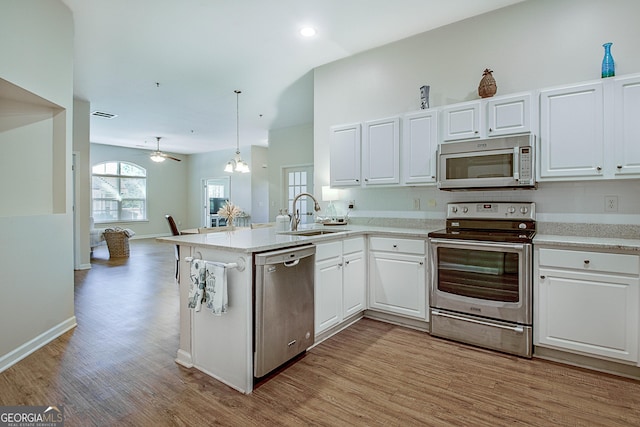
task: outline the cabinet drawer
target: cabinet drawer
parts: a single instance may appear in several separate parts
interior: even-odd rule
[[[592,252],[584,251],[562,250],[543,248],[539,248],[539,266],[566,268],[588,271],[596,271],[623,274],[629,274],[636,275],[640,274],[640,258],[635,255]]]
[[[316,262],[326,259],[334,257],[340,257],[342,254],[342,241],[334,241],[336,242],[322,243],[316,245],[316,254],[315,258]]]
[[[384,237],[370,237],[370,250],[407,253],[424,255],[426,252],[426,241],[417,239],[388,238]]]
[[[343,253],[348,254],[356,252],[360,252],[364,251],[365,247],[364,237],[358,237],[356,238],[345,239],[343,242]]]

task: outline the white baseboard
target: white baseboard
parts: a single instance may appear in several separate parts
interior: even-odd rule
[[[193,363],[192,355],[184,350],[180,349],[177,351],[177,355],[175,361],[175,362],[187,368],[191,368],[194,366]]]
[[[76,317],[72,315],[72,317],[64,321],[29,341],[0,358],[0,373],[12,366],[32,353],[41,348],[66,332],[77,326]]]
[[[89,263],[85,264],[80,264],[77,268],[76,266],[75,270],[87,270],[92,268],[91,264]]]

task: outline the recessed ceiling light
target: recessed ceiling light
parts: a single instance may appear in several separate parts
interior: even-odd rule
[[[312,27],[308,27],[308,26],[300,29],[300,34],[305,37],[312,37],[316,35],[317,33],[316,29]]]

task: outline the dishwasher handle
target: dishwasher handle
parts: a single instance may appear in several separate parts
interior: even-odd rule
[[[293,267],[299,264],[300,260],[301,259],[294,259],[296,260],[284,262],[283,264],[284,266],[290,268],[288,267]]]

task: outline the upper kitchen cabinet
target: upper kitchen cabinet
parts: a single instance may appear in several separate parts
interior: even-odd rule
[[[443,124],[443,141],[450,141],[477,138],[481,137],[481,130],[482,121],[480,120],[481,104],[480,100],[471,102],[453,105],[442,108]]]
[[[391,118],[369,121],[365,122],[363,126],[362,159],[362,174],[364,186],[387,184],[399,184],[399,168],[400,164],[399,160],[400,148],[400,121],[399,117],[391,117]]]
[[[331,134],[330,139],[330,183],[332,187],[360,186],[361,173],[361,132],[360,123],[346,125],[332,126],[330,130]]]
[[[615,154],[615,166],[614,173],[618,176],[622,176],[632,174],[640,174],[640,127],[638,123],[640,116],[640,75],[618,78],[613,81],[614,91],[614,132]]]
[[[640,74],[607,79],[540,91],[540,129],[539,176],[541,180],[571,180],[594,179],[635,178],[640,177],[640,127],[637,122],[640,115]]]
[[[601,176],[604,164],[604,125],[603,102],[603,85],[600,81],[540,91],[540,179],[552,177],[586,177]]]
[[[527,133],[531,131],[532,113],[532,96],[529,92],[509,95],[447,106],[442,108],[443,124],[443,131],[442,138],[443,142],[470,139],[502,136],[516,134]]]
[[[438,141],[438,112],[434,109],[430,109],[407,114],[403,116],[403,128],[401,144],[402,158],[402,164],[401,168],[402,176],[402,183],[407,185],[436,183],[436,153]]]
[[[497,98],[492,98],[486,101],[487,121],[487,136],[494,137],[531,132],[532,95],[528,93],[510,96],[506,96]]]

